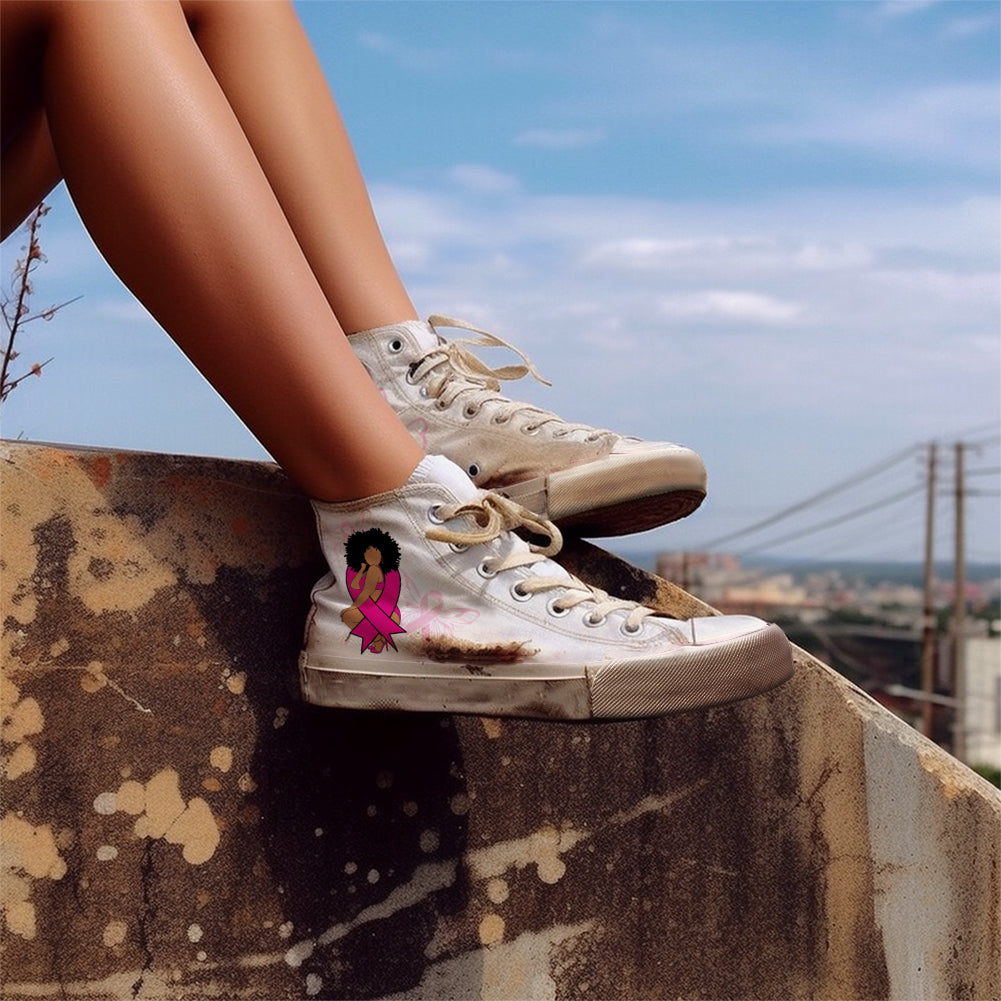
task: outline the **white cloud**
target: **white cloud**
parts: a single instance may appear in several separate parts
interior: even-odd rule
[[[486,165],[466,163],[454,166],[448,172],[448,176],[453,182],[470,191],[489,194],[494,193],[504,193],[516,191],[519,187],[519,183],[516,177]]]
[[[783,325],[796,318],[801,312],[801,307],[795,303],[781,300],[766,294],[737,290],[706,290],[666,296],[660,300],[659,309],[662,315],[669,319],[706,320],[723,320],[741,323],[745,322],[770,325]]]
[[[582,258],[585,267],[675,271],[690,269],[694,261],[727,261],[730,268],[737,266],[746,271],[773,269],[778,266],[800,270],[823,271],[865,266],[872,261],[872,250],[857,241],[795,241],[749,237],[714,236],[695,238],[673,238],[631,237],[601,242],[588,249]]]
[[[381,54],[385,54],[393,52],[398,48],[397,43],[387,35],[377,32],[361,32],[358,37],[359,43],[364,47]]]
[[[675,266],[687,259],[694,253],[708,249],[718,241],[659,238],[634,236],[600,242],[589,249],[584,256],[584,266],[629,269],[661,269]]]
[[[360,46],[373,52],[382,58],[390,59],[406,69],[421,72],[438,71],[448,62],[444,53],[431,48],[417,46],[400,40],[386,33],[370,31],[363,31],[356,37]]]
[[[944,33],[947,38],[954,38],[958,39],[971,37],[989,32],[997,33],[998,27],[998,14],[996,8],[987,15],[956,18],[950,21],[946,26]]]
[[[877,5],[877,12],[880,16],[888,18],[895,18],[909,16],[920,12],[935,6],[938,0],[886,0]]]
[[[906,156],[907,160],[936,159],[995,169],[998,155],[998,126],[1001,98],[996,81],[989,83],[964,83],[912,89],[882,96],[870,96],[865,101],[823,102],[808,108],[808,117],[767,125],[752,125],[747,132],[749,138],[787,143],[820,142]]]

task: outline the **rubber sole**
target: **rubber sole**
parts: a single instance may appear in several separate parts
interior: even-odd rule
[[[684,518],[696,510],[705,498],[706,492],[689,489],[671,491],[653,496],[641,497],[562,515],[553,519],[558,526],[569,534],[587,537],[605,537],[626,535],[646,531]]]
[[[727,704],[767,692],[792,677],[791,647],[779,627],[771,626],[724,643],[680,648],[657,659],[611,661],[581,667],[562,664],[469,664],[422,661],[386,663],[388,670],[379,672],[378,657],[345,654],[320,665],[307,649],[300,657],[300,679],[304,699],[312,704],[330,707],[391,711],[412,711],[576,720],[656,717]]]
[[[696,452],[679,447],[666,447],[662,449],[640,450],[610,455],[591,463],[551,473],[545,480],[545,503],[548,517],[562,528],[570,528],[576,535],[615,536],[643,531],[681,519],[696,510],[706,496],[706,471]]]

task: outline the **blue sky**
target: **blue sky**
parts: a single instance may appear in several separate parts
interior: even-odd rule
[[[419,311],[455,314],[490,329],[528,352],[555,387],[514,384],[509,393],[604,427],[687,443],[704,455],[710,474],[710,497],[699,512],[682,523],[618,545],[622,548],[693,548],[749,525],[924,441],[974,442],[967,534],[970,558],[999,559],[998,443],[1001,370],[999,224],[999,5],[993,2],[471,2],[310,2],[297,5],[348,124],[387,240]],[[60,190],[42,231],[48,262],[37,275],[37,305],[84,295],[49,324],[24,333],[25,360],[55,358],[41,377],[19,387],[4,407],[5,436],[256,458],[262,450],[103,264]],[[923,497],[918,495],[770,550],[785,555],[920,559]],[[748,553],[778,537],[880,501],[921,483],[923,457],[917,453],[836,500],[732,545]],[[940,553],[951,553],[950,501],[940,505]],[[22,241],[15,235],[3,246],[3,272],[8,273]]]

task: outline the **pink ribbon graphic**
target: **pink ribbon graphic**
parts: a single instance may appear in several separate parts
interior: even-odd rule
[[[390,617],[396,609],[401,587],[399,572],[390,570],[385,574],[381,593],[366,600],[358,609],[364,617],[352,630],[350,634],[359,636],[362,641],[362,652],[368,649],[379,635],[396,650],[393,634],[407,632],[404,628]],[[352,576],[349,568],[347,579],[347,586],[352,599],[357,599],[364,587],[364,575],[359,571]]]
[[[471,608],[457,607],[450,609],[446,608],[441,594],[432,590],[422,596],[408,576],[406,580],[408,594],[414,597],[420,603],[416,605],[408,605],[402,609],[403,617],[407,622],[407,632],[414,633],[420,631],[425,639],[437,634],[454,636],[455,625],[471,623],[479,617],[479,612]]]

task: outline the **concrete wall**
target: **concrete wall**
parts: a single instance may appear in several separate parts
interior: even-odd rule
[[[733,707],[657,720],[596,725],[319,710],[297,701],[295,665],[309,585],[320,570],[307,506],[270,465],[6,443],[0,455],[3,650],[2,991],[5,998],[687,998],[998,998],[999,793],[819,663],[801,655],[795,678],[776,693]],[[566,554],[581,575],[680,615],[697,611],[695,599],[584,544]]]

